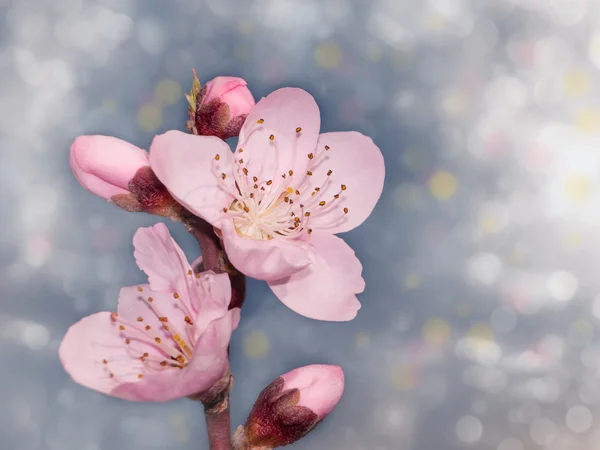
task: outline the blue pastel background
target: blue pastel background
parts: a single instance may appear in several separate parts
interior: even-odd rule
[[[57,347],[68,326],[86,314],[114,308],[119,288],[145,281],[133,260],[131,240],[137,227],[155,224],[157,217],[126,213],[83,190],[69,172],[68,146],[78,134],[111,134],[147,148],[154,134],[185,127],[187,115],[183,92],[189,89],[193,67],[203,82],[217,75],[243,76],[257,99],[282,86],[300,86],[314,95],[321,109],[323,131],[358,130],[372,137],[385,154],[387,181],[378,208],[363,226],[343,236],[362,260],[367,286],[357,320],[339,324],[312,321],[292,313],[273,296],[263,282],[250,281],[242,322],[232,341],[232,367],[237,377],[232,399],[234,427],[243,422],[258,392],[279,374],[308,363],[340,364],[346,372],[346,392],[336,412],[293,449],[402,450],[474,449],[481,450],[595,450],[600,448],[600,333],[600,226],[600,2],[589,0],[0,0],[0,449],[5,450],[207,450],[201,405],[185,400],[162,404],[132,404],[79,387],[65,374],[56,356]],[[197,257],[197,245],[179,224],[168,225],[191,259]]]

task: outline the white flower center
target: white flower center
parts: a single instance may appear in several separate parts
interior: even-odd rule
[[[251,175],[252,166],[250,161],[244,161],[243,144],[234,152],[233,185],[227,179],[227,175],[218,171],[220,155],[216,155],[213,162],[213,172],[224,189],[234,197],[233,202],[222,211],[231,216],[237,232],[242,236],[246,236],[259,240],[278,238],[292,239],[313,232],[313,227],[323,229],[340,223],[348,212],[348,208],[340,209],[337,213],[330,214],[337,205],[341,193],[346,190],[346,185],[342,184],[335,195],[329,199],[324,198],[325,187],[330,183],[332,170],[328,170],[322,180],[313,181],[313,171],[320,164],[327,160],[326,152],[331,149],[327,145],[307,155],[308,163],[305,173],[297,174],[291,169],[283,173],[277,180],[265,179],[261,174]],[[275,135],[270,134],[268,145],[273,145],[275,153],[274,158],[278,158],[279,149]],[[296,140],[303,129],[299,126],[296,131]],[[295,161],[296,142],[291,150]],[[317,219],[326,215],[325,221]],[[256,125],[264,123],[261,118]]]

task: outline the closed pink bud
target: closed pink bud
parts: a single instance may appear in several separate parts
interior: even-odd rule
[[[193,134],[203,136],[214,136],[224,139],[239,135],[241,128],[245,121],[246,117],[255,104],[254,98],[247,87],[247,83],[242,78],[221,76],[215,78],[202,86],[194,71],[191,93],[186,95],[189,105],[189,120],[186,127]]]
[[[312,410],[321,420],[332,411],[339,401],[343,393],[344,387],[344,375],[342,370],[339,366],[323,365],[310,365],[293,370],[280,377],[284,380],[283,391],[297,389],[300,393],[300,398],[296,406],[303,406]]]
[[[322,365],[311,365],[296,369],[281,376],[274,381],[261,392],[250,414],[244,427],[239,427],[234,437],[235,448],[244,449],[269,449],[294,443],[313,429],[332,411],[339,401],[343,393],[344,387],[344,377],[342,369],[338,366]]]
[[[75,139],[70,149],[70,166],[76,178],[84,188],[93,193],[108,200],[119,194],[129,194],[128,185],[139,169],[149,165],[147,154],[144,150],[117,138],[106,136],[97,135],[93,136],[81,136]]]
[[[248,114],[250,110],[254,107],[255,103],[253,96],[247,87],[246,81],[241,78],[233,77],[221,76],[215,78],[207,83],[205,96],[202,100],[202,104],[207,104],[217,98],[222,102],[228,105],[232,119],[239,116]]]

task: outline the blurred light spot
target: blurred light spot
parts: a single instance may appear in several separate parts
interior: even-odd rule
[[[546,278],[546,287],[549,294],[555,299],[559,301],[570,301],[576,292],[578,287],[578,281],[575,276],[565,271],[555,271]]]
[[[417,209],[422,202],[422,198],[421,191],[419,187],[415,185],[403,183],[397,186],[394,191],[394,200],[397,207],[404,210]]]
[[[502,307],[496,307],[491,314],[490,319],[490,323],[495,332],[502,333],[507,333],[513,330],[516,325],[517,321],[517,317],[516,313],[512,310]]]
[[[578,405],[580,406],[574,406],[569,409],[566,415],[565,421],[567,426],[572,432],[577,433],[583,433],[589,430],[593,423],[593,417],[591,411],[585,406]]]
[[[25,248],[26,248],[25,255],[26,262],[33,267],[39,267],[43,266],[51,255],[53,246],[52,240],[49,235],[41,234],[36,234],[30,236],[27,240]]]
[[[419,287],[421,283],[421,278],[418,274],[412,273],[408,273],[410,274],[407,274],[404,280],[404,286],[408,289],[415,289]]]
[[[496,364],[500,361],[502,354],[502,350],[497,344],[486,338],[475,335],[476,336],[468,336],[461,339],[456,343],[455,350],[456,356],[476,362],[484,366],[492,366]]]
[[[247,37],[251,35],[255,29],[255,24],[251,20],[245,19],[241,19],[238,23],[238,32],[243,36]]]
[[[444,30],[446,23],[446,22],[442,16],[438,14],[431,14],[427,16],[426,21],[426,27],[431,30],[433,31],[437,31],[438,32]]]
[[[588,47],[588,54],[591,61],[596,67],[596,68],[600,68],[600,30],[596,30],[592,35],[589,42]]]
[[[113,98],[106,98],[102,100],[101,107],[102,111],[109,114],[114,114],[117,110],[118,105],[116,100]]]
[[[165,79],[158,83],[155,89],[155,97],[158,103],[164,106],[169,106],[177,104],[181,99],[182,94],[182,90],[180,85],[177,81],[170,79]]]
[[[361,349],[369,347],[371,341],[369,336],[368,333],[364,332],[358,332],[355,336],[355,344],[356,348]]]
[[[468,317],[471,313],[471,305],[467,302],[461,302],[459,303],[458,303],[456,312],[459,317],[464,318]]]
[[[594,330],[590,322],[583,318],[575,321],[570,324],[568,329],[566,338],[569,344],[573,346],[583,347],[589,343],[593,338]]]
[[[383,55],[383,52],[380,46],[376,45],[369,45],[366,50],[365,57],[366,55],[367,61],[368,60],[374,63],[378,62],[382,59]]]
[[[532,440],[537,444],[541,446],[545,446],[551,444],[556,437],[557,433],[555,424],[551,420],[544,418],[539,418],[534,421],[531,425],[530,430],[530,435]]]
[[[396,48],[410,45],[413,39],[412,34],[403,27],[401,23],[388,15],[378,13],[374,13],[367,20],[367,31],[373,36],[379,39],[384,43],[394,48]]]
[[[455,194],[457,187],[457,180],[452,174],[448,172],[441,171],[436,173],[430,178],[429,183],[429,189],[431,194],[436,198],[440,200],[446,200],[451,198]]]
[[[44,325],[32,321],[18,320],[10,320],[2,325],[0,332],[0,335],[3,340],[13,340],[24,345],[32,350],[40,350],[46,347],[50,340],[50,332]]]
[[[470,280],[487,286],[490,286],[496,283],[501,277],[503,270],[503,265],[500,259],[495,255],[491,253],[482,253],[471,256],[467,262],[467,275]]]
[[[153,132],[157,130],[163,123],[163,116],[162,109],[158,106],[154,104],[148,103],[140,108],[137,115],[137,120],[140,127],[145,131],[149,132]]]
[[[591,182],[586,175],[571,175],[566,178],[564,182],[564,192],[567,198],[572,201],[579,202],[584,201],[589,198],[592,189]]]
[[[165,45],[165,34],[162,26],[159,22],[152,20],[141,20],[137,22],[137,39],[139,43],[146,52],[152,55],[158,55],[163,53]]]
[[[473,326],[469,332],[468,336],[477,339],[482,340],[493,341],[495,336],[493,330],[489,325],[484,323],[480,323]]]
[[[455,429],[457,436],[463,442],[471,444],[476,442],[482,437],[483,427],[481,421],[477,417],[469,415],[461,418],[456,424]]]
[[[462,380],[465,385],[474,387],[485,392],[496,393],[501,392],[506,389],[507,381],[507,377],[503,370],[496,368],[477,365],[471,365],[465,369],[462,375]]]
[[[524,450],[524,447],[521,441],[515,438],[506,438],[499,444],[497,450]]]
[[[598,295],[597,295],[593,302],[592,309],[593,315],[598,319],[600,319],[600,294]]]
[[[453,117],[459,117],[464,116],[467,112],[469,108],[469,102],[466,93],[461,90],[457,88],[452,88],[444,93],[441,101],[441,105],[442,109],[448,116]]]
[[[574,96],[581,96],[587,94],[589,90],[590,86],[590,78],[588,73],[582,70],[576,70],[576,69],[568,72],[563,75],[562,80],[562,87],[565,92],[569,95]]]
[[[478,213],[478,218],[479,228],[486,233],[496,233],[504,229],[507,225],[509,221],[509,216],[507,207],[503,204],[498,202],[487,202],[483,204]]]
[[[424,168],[429,164],[430,158],[427,149],[414,145],[410,145],[405,148],[401,154],[400,160],[403,165],[409,169],[416,172]]]
[[[581,248],[582,244],[583,244],[584,238],[582,234],[578,233],[574,232],[576,233],[571,233],[568,237],[567,241],[570,248],[577,249]]]
[[[176,444],[183,445],[189,442],[191,437],[189,427],[186,420],[186,416],[182,413],[175,413],[171,415],[170,419],[172,430],[171,436],[174,436],[174,440]]]
[[[328,69],[333,69],[338,67],[341,63],[342,57],[342,53],[339,47],[335,42],[331,41],[326,41],[321,43],[316,47],[314,55],[316,61],[319,66]]]
[[[256,330],[249,333],[245,338],[243,344],[243,350],[245,355],[250,358],[255,359],[262,359],[266,357],[269,353],[270,347],[269,341],[266,335],[262,331]]]
[[[445,321],[439,318],[432,318],[427,321],[424,326],[423,331],[423,338],[427,343],[440,346],[446,343],[450,337],[451,332],[451,328],[449,324]]]
[[[496,45],[498,41],[498,31],[496,25],[490,20],[484,17],[475,22],[470,37],[463,42],[464,52],[472,58],[482,57],[489,53]]]
[[[407,391],[414,389],[417,383],[418,379],[416,375],[415,371],[413,367],[408,365],[402,365],[394,368],[391,373],[390,378],[390,383],[392,387],[398,390]]]
[[[600,128],[600,116],[597,111],[590,109],[584,109],[577,112],[574,118],[574,123],[575,129],[581,133],[588,134],[594,134],[598,132]]]

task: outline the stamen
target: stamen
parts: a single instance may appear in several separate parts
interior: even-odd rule
[[[260,118],[262,119],[257,120],[257,124],[260,124],[264,123],[264,119]]]
[[[269,137],[270,142],[271,141],[274,141],[275,137],[272,133]]]
[[[302,128],[301,127],[297,127],[296,129],[296,133],[300,133],[302,130]]]

